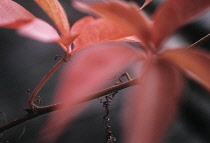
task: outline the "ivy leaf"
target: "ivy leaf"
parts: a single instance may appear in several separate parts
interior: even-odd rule
[[[15,2],[11,0],[0,0],[0,25],[1,27],[12,28],[17,28],[29,22],[36,17],[32,14],[24,8]]]
[[[44,21],[40,19],[36,18],[34,18],[31,22],[26,24],[22,26],[18,29],[18,33],[21,35],[44,42],[54,42],[60,39],[60,37],[55,29],[50,25]]]
[[[177,49],[173,50],[168,50],[164,52],[162,56],[175,64],[180,68],[186,72],[187,76],[188,76],[202,84],[205,87],[209,90],[210,90],[210,78],[209,74],[210,68],[210,53],[209,53],[206,51],[195,49]]]
[[[155,60],[144,75],[142,76],[140,80],[143,83],[137,86],[139,87],[134,88],[130,94],[132,95],[127,95],[126,98],[124,114],[123,122],[125,142],[128,143],[135,143],[139,142],[144,143],[158,143],[162,140],[170,125],[175,117],[179,100],[181,95],[182,83],[182,79],[180,74],[178,70],[172,65],[165,61],[161,60]]]
[[[87,17],[85,18],[80,20],[72,26],[71,33],[76,34],[76,33],[80,33],[76,40],[74,41],[74,45],[75,47],[74,52],[81,49],[82,48],[106,42],[117,41],[121,41],[132,42],[135,40],[127,39],[125,38],[131,36],[124,32],[119,29],[114,25],[110,23],[105,19],[104,18],[94,19],[91,17]]]
[[[75,35],[76,33],[76,35],[80,34],[83,30],[85,26],[94,21],[96,21],[94,20],[96,19],[91,16],[87,16],[75,22],[71,29],[71,34]]]
[[[210,8],[210,1],[208,0],[166,0],[158,7],[154,15],[153,16],[153,31],[152,29],[153,35],[152,40],[157,47],[163,42],[163,40],[170,36],[173,32],[182,26],[190,21],[196,16],[197,16],[203,12]]]
[[[141,12],[139,12],[139,8],[136,4],[132,3],[128,3],[121,1],[111,1],[91,3],[85,3],[76,1],[75,3],[74,1],[74,6],[80,10],[85,12],[92,13],[105,18],[107,21],[113,24],[128,35],[134,35],[141,41],[142,41],[141,45],[147,46],[149,45],[150,35],[150,22],[141,10]]]
[[[64,10],[60,4],[57,0],[35,0],[35,1],[48,15],[55,24],[63,36],[64,35],[69,35],[70,31],[70,28],[68,20],[66,14]]]
[[[40,19],[37,18],[24,8],[15,2],[10,0],[1,0],[0,3],[0,27],[11,28],[18,29],[19,34],[41,41],[46,42],[54,42],[60,39],[60,38],[56,30],[50,25],[44,21]]]

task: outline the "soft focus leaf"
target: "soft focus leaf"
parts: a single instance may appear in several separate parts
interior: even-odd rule
[[[145,74],[140,79],[141,84],[134,88],[131,94],[126,96],[126,101],[123,106],[125,106],[123,124],[125,128],[124,129],[125,143],[160,143],[168,129],[174,118],[177,110],[177,106],[179,102],[180,96],[181,95],[182,79],[180,73],[176,69],[166,62],[162,60],[155,61],[157,62],[152,64]]]
[[[54,42],[60,39],[60,38],[56,30],[50,25],[44,21],[40,19],[36,18],[34,18],[31,22],[26,24],[23,26],[22,26],[18,29],[18,33],[27,37],[31,37],[30,38],[38,40],[44,42]]]
[[[2,27],[13,28],[17,28],[31,21],[34,17],[31,13],[21,6],[15,2],[11,0],[0,0],[0,26]]]
[[[74,109],[74,105],[95,97],[90,97],[90,93],[100,88],[106,84],[111,81],[109,79],[115,75],[120,72],[132,62],[138,58],[137,53],[133,51],[130,46],[126,44],[114,43],[107,43],[85,49],[74,55],[64,68],[62,71],[59,83],[57,89],[55,99],[56,103],[59,102],[63,103],[62,107],[65,108],[52,116],[45,127],[44,131],[48,134],[43,136],[44,140],[48,140],[48,142],[52,143],[59,136],[66,126],[68,122],[72,121],[71,114],[75,108]]]
[[[70,31],[70,28],[68,20],[66,14],[64,10],[60,4],[57,0],[35,0],[36,3],[45,11],[55,24],[61,33],[61,34],[65,35],[69,35]]]
[[[169,50],[165,52],[164,52],[162,56],[168,60],[172,61],[174,63],[178,66],[185,71],[186,71],[187,75],[199,82],[203,85],[209,90],[210,90],[210,78],[209,74],[210,68],[210,53],[209,53],[206,51],[199,50],[195,49],[178,49],[174,50]]]
[[[176,30],[180,27],[187,23],[191,20],[196,16],[197,16],[209,8],[210,8],[210,1],[208,0],[165,0],[158,8],[154,15],[153,20],[154,21],[153,26],[153,41],[157,47],[162,43],[165,38],[166,38]]]
[[[140,13],[138,6],[133,3],[128,3],[121,1],[109,1],[107,2],[89,3],[75,2],[74,5],[77,8],[82,11],[96,14],[103,17],[113,24],[121,30],[129,35],[133,35],[137,36],[144,46],[148,46],[149,45],[150,33],[150,23],[142,11]]]
[[[97,44],[106,42],[115,41],[126,41],[126,42],[130,41],[134,41],[135,40],[123,39],[124,38],[129,36],[131,36],[127,34],[129,33],[125,33],[119,29],[114,25],[109,23],[106,19],[102,18],[98,19],[93,19],[87,18],[89,19],[84,19],[84,24],[87,23],[85,26],[81,26],[82,21],[80,21],[74,25],[73,26],[71,30],[73,34],[81,32],[77,38],[74,42],[74,48],[75,46],[74,52],[82,48]],[[88,21],[88,22],[85,21],[89,20]]]

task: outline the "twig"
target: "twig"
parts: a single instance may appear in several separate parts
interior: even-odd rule
[[[206,41],[210,40],[210,34],[207,35],[193,44],[187,48],[193,48],[202,47],[203,45],[203,43],[208,42]]]
[[[67,55],[65,56],[55,65],[53,67],[45,76],[39,83],[35,88],[31,94],[30,93],[29,102],[29,107],[30,105],[31,109],[35,110],[34,109],[38,107],[34,104],[34,100],[36,96],[38,93],[48,80],[54,73],[63,63],[67,61],[67,60],[70,56],[71,55]]]
[[[60,105],[62,104],[56,104],[47,106],[40,107],[36,107],[36,110],[31,109],[27,109],[25,110],[29,113],[17,119],[7,123],[1,126],[0,127],[0,133],[4,132],[4,131],[9,129],[13,127],[21,124],[27,121],[37,117],[41,115],[49,113],[60,109]],[[130,87],[139,84],[139,78],[136,78],[129,81],[113,86],[100,91],[95,93],[88,97],[92,97],[97,98],[111,93]],[[93,99],[88,99],[91,100]],[[84,100],[83,102],[85,102]]]

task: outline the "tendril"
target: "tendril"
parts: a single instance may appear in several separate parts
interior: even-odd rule
[[[106,137],[107,139],[107,143],[112,143],[116,141],[116,139],[113,134],[111,130],[111,126],[109,124],[110,118],[108,118],[110,112],[109,110],[109,106],[114,97],[118,92],[118,91],[111,93],[105,96],[105,101],[102,100],[102,98],[98,98],[100,99],[100,103],[102,103],[104,108],[105,108],[105,115],[103,116],[104,122],[105,131],[107,135]],[[116,86],[118,84],[123,83],[122,78],[125,77],[126,77],[129,82],[131,79],[128,73],[125,73],[123,74],[119,77],[119,82],[116,82]]]
[[[115,93],[112,93],[108,95],[105,96],[105,101],[103,101],[100,97],[100,103],[103,103],[103,107],[105,108],[105,115],[103,117],[104,121],[104,125],[105,131],[107,135],[106,134],[107,143],[114,143],[112,142],[116,141],[116,139],[113,134],[111,130],[111,126],[109,124],[110,118],[108,117],[110,112],[109,110],[109,106],[114,97],[114,95],[118,92],[113,92]]]

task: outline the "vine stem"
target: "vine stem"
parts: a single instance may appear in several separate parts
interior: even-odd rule
[[[35,88],[31,94],[29,98],[29,102],[28,100],[29,106],[30,106],[32,110],[34,110],[38,108],[39,107],[34,104],[34,100],[36,96],[48,80],[61,65],[68,60],[69,57],[70,59],[70,55],[65,55],[58,63],[53,66],[53,67],[44,77]]]
[[[61,109],[61,103],[56,104],[50,105],[48,106],[36,107],[36,110],[31,109],[33,108],[25,109],[28,113],[25,115],[5,124],[1,126],[0,127],[0,133],[4,132],[4,131],[9,129],[13,127],[21,124],[27,121],[35,118],[41,115],[45,114]],[[132,86],[137,85],[140,83],[139,80],[139,78],[136,78],[129,81],[118,84],[119,85],[112,86],[108,88],[102,90],[98,92],[92,94],[88,97],[95,97],[87,100],[90,100],[109,94]],[[81,102],[85,102],[86,100],[85,100]]]

